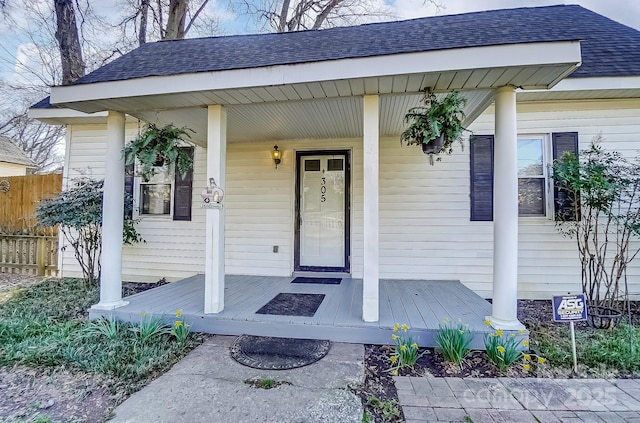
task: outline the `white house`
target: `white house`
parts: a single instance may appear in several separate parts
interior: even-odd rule
[[[517,329],[517,297],[549,299],[552,294],[580,291],[580,268],[575,245],[554,230],[554,193],[547,166],[556,154],[585,147],[596,134],[603,134],[607,148],[635,155],[640,145],[640,32],[578,6],[563,5],[480,12],[313,31],[193,39],[146,44],[69,85],[52,88],[50,99],[31,108],[31,117],[68,126],[65,173],[67,179],[84,172],[105,179],[102,293],[96,310],[122,307],[121,280],[154,281],[163,277],[173,281],[204,273],[204,314],[222,313],[225,307],[225,274],[283,277],[309,272],[345,275],[361,284],[361,319],[370,322],[380,319],[380,280],[456,280],[485,298],[493,298],[490,320],[494,328]],[[172,173],[148,183],[131,175],[140,233],[147,242],[122,248],[120,236],[125,169],[120,151],[145,122],[190,127],[195,145],[193,174],[178,181]],[[432,166],[418,148],[399,145],[405,112],[420,101],[420,90],[428,87],[440,94],[458,89],[466,99],[467,125],[475,137]],[[222,209],[203,209],[200,194],[212,178],[225,192]],[[63,276],[80,274],[69,249],[61,253]],[[519,205],[518,184],[538,191],[535,201]],[[628,269],[632,292],[640,293],[640,262]],[[522,163],[536,164],[540,174],[518,177]],[[277,167],[271,155],[275,144],[283,157]]]
[[[21,176],[26,175],[28,170],[33,170],[37,169],[37,165],[28,157],[24,151],[14,144],[12,140],[4,136],[0,136],[0,177]]]

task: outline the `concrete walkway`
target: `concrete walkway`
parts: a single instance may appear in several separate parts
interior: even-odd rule
[[[253,369],[239,364],[230,357],[229,348],[236,337],[214,336],[189,354],[166,373],[132,396],[115,409],[113,423],[172,423],[181,422],[288,423],[336,422],[361,423],[363,412],[360,399],[347,389],[347,385],[363,383],[364,378],[364,349],[362,345],[355,344],[333,343],[328,355],[312,365],[292,370],[274,371]],[[255,378],[276,380],[289,383],[270,389],[259,389],[251,386],[244,381]]]
[[[569,379],[455,378],[394,377],[397,392],[407,423],[430,422],[465,422],[469,423],[508,422],[528,423],[585,422],[613,423],[630,422],[640,423],[640,380],[620,379],[611,381],[600,379]]]

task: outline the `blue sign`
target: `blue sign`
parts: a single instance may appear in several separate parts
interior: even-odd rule
[[[587,308],[584,294],[577,294],[579,295],[555,296],[553,298],[553,303],[554,321],[582,321],[587,319]]]

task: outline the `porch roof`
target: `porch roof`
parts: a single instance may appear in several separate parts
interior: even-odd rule
[[[627,28],[578,6],[555,6],[491,11],[282,34],[265,34],[168,41],[147,44],[100,68],[70,85],[53,87],[50,104],[88,113],[114,109],[144,119],[147,111],[205,107],[212,104],[237,105],[342,98],[374,94],[416,94],[422,88],[429,87],[437,91],[491,89],[509,84],[528,89],[549,89],[581,65],[580,42],[585,24]],[[586,51],[595,53],[588,59],[599,65],[588,68],[583,76],[610,75],[628,71],[610,61],[598,60],[602,46],[595,50],[591,45]],[[468,110],[468,115],[474,117],[483,110]],[[479,104],[487,106],[489,94]]]

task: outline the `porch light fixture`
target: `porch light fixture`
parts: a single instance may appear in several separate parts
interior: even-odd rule
[[[271,156],[274,161],[276,170],[281,161],[281,151],[278,150],[278,145],[275,145],[274,148],[275,149],[271,152]]]
[[[205,203],[215,203],[219,204],[222,202],[224,195],[224,190],[218,186],[213,178],[209,178],[209,186],[202,191],[201,196]]]

